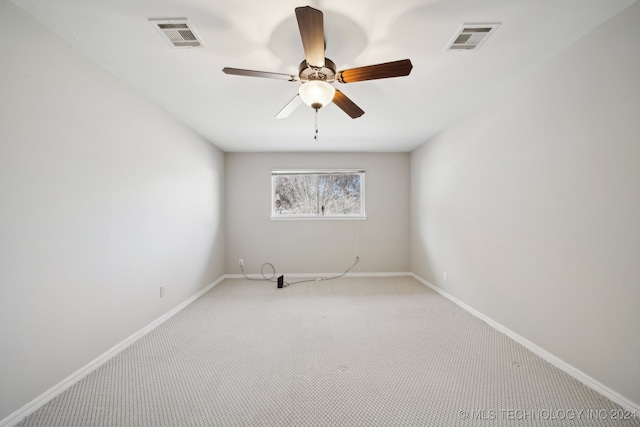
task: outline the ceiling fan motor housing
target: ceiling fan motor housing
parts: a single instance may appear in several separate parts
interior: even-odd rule
[[[325,58],[325,65],[320,68],[309,66],[306,60],[302,61],[299,67],[299,77],[302,82],[306,82],[312,80],[334,81],[336,74],[336,66],[334,62],[329,59]]]

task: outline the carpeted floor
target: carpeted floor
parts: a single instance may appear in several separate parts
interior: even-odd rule
[[[303,283],[278,290],[274,284],[236,279],[225,281],[20,423],[19,426],[172,426],[513,426],[517,425],[538,426],[640,426],[640,419],[617,420],[630,415],[608,399],[591,390],[410,277],[385,278],[343,278],[331,281]]]

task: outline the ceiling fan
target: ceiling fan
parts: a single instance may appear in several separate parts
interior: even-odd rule
[[[225,67],[222,71],[226,74],[277,79],[302,82],[297,95],[277,114],[276,118],[286,118],[303,102],[312,108],[317,110],[333,102],[348,115],[354,119],[363,115],[364,111],[339,90],[334,88],[332,82],[349,83],[370,80],[404,76],[409,75],[412,69],[412,62],[408,59],[337,71],[334,63],[329,59],[325,57],[325,44],[323,20],[323,12],[308,6],[295,8],[295,12],[306,58],[300,63],[298,75],[249,70]]]

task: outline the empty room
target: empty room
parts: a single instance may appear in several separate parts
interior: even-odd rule
[[[464,426],[513,425],[640,426],[640,4],[634,0],[482,1],[457,0],[268,2],[180,0],[154,1],[0,0],[0,426]]]

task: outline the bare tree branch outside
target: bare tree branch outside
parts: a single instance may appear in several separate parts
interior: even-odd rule
[[[310,172],[306,173],[286,174],[273,174],[273,211],[275,215],[314,216],[359,216],[363,214],[361,193],[363,173],[319,173]]]

